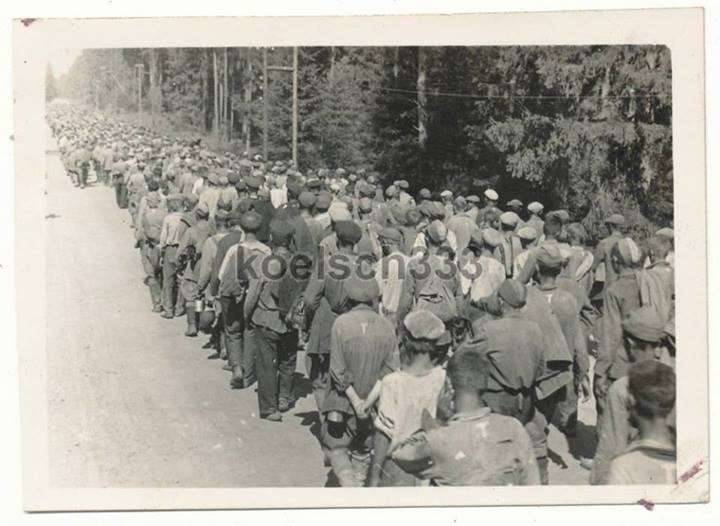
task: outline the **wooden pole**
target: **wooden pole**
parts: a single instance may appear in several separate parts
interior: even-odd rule
[[[215,49],[213,49],[213,94],[214,104],[213,108],[214,112],[213,121],[213,131],[217,136],[218,126],[218,114],[219,110],[218,105],[218,82],[217,75],[218,71],[217,64],[217,54]]]
[[[263,161],[267,161],[268,157],[268,63],[267,48],[263,48]]]
[[[223,100],[224,102],[223,114],[223,118],[225,129],[225,133],[227,140],[230,140],[231,131],[228,125],[229,120],[228,116],[229,105],[230,97],[229,99],[228,64],[228,49],[226,46],[224,49],[224,90],[223,88],[224,96]]]
[[[144,68],[143,64],[136,64],[137,78],[137,99],[138,113],[141,114],[142,112],[142,79],[144,71],[143,72]]]
[[[298,164],[298,47],[293,47],[293,69],[292,73],[293,95],[293,107],[292,130],[292,159],[294,167],[297,168]]]

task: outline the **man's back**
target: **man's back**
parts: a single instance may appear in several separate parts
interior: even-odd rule
[[[615,458],[610,465],[607,484],[614,485],[653,484],[662,484],[673,485],[677,483],[676,472],[676,453],[675,449],[647,440],[638,440],[630,445],[626,451]]]

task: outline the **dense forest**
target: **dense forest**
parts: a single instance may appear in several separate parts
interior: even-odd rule
[[[671,116],[671,59],[669,50],[661,46],[587,46],[579,47],[347,47],[298,48],[298,161],[300,169],[324,167],[365,167],[388,180],[406,178],[416,191],[423,186],[475,194],[490,184],[504,196],[541,200],[550,208],[566,208],[593,228],[608,211],[622,211],[633,223],[673,224],[673,184]],[[291,158],[293,102],[293,48],[160,48],[156,49],[85,50],[66,74],[56,80],[48,69],[48,94],[81,100],[99,109],[174,133],[202,135],[208,144],[240,152],[263,153],[264,101],[267,101],[268,149],[269,159]],[[264,79],[264,57],[270,66]]]

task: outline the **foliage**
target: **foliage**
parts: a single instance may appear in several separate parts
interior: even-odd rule
[[[567,208],[599,235],[597,226],[606,213],[618,210],[647,222],[671,224],[673,215],[673,186],[671,116],[671,62],[669,49],[659,46],[528,47],[319,47],[299,49],[299,168],[366,166],[388,180],[407,178],[416,190],[424,186],[474,193],[491,184],[504,196],[543,201],[548,208]],[[145,64],[143,112],[151,111],[149,96],[153,66],[159,87],[153,101],[162,108],[162,122],[180,129],[207,133],[213,130],[213,106],[217,87],[211,49],[179,48],[152,50],[86,50],[57,86],[65,96],[132,113],[137,111],[136,64]],[[232,48],[227,51],[230,118],[228,136],[214,138],[217,145],[262,152],[263,106],[267,101],[269,157],[273,159],[292,157],[292,74],[276,69],[268,72],[268,93],[263,93],[263,51],[257,48]],[[291,66],[292,48],[268,48],[270,66]],[[428,131],[422,140],[420,129]]]

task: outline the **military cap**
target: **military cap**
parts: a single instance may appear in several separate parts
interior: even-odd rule
[[[506,211],[508,212],[503,212],[500,216],[500,220],[501,224],[506,225],[511,227],[515,227],[518,223],[520,219],[516,213],[511,211]]]
[[[467,203],[466,199],[462,196],[458,196],[454,199],[453,203],[456,209],[463,210],[464,210],[467,205]]]
[[[538,214],[543,211],[544,206],[536,201],[534,201],[528,205],[528,210],[534,214]]]
[[[476,195],[475,196],[474,194],[467,197],[466,200],[468,203],[477,204],[480,202],[480,198]]]
[[[421,199],[425,199],[428,200],[432,198],[432,194],[430,190],[426,188],[422,188],[418,194]]]
[[[349,299],[355,302],[369,304],[375,301],[380,295],[379,285],[375,279],[362,279],[356,272],[352,272],[350,276],[343,282],[343,288]]]
[[[527,241],[532,241],[536,239],[538,234],[535,228],[528,226],[524,226],[518,230],[517,234],[520,239]]]
[[[285,244],[294,236],[294,226],[289,221],[274,219],[270,222],[270,235],[273,242],[280,244]]]
[[[341,204],[337,203],[329,207],[329,215],[333,223],[336,223],[344,221],[349,221],[353,218],[351,214],[347,207]]]
[[[511,208],[520,208],[524,205],[523,204],[520,200],[516,199],[513,199],[506,203],[506,207]]]
[[[498,194],[495,190],[491,189],[484,190],[484,194],[486,198],[493,201],[497,201],[499,199],[499,195]]]
[[[618,213],[615,213],[610,215],[610,216],[606,218],[605,223],[610,224],[621,226],[625,224],[625,220],[624,216]]]
[[[390,198],[395,196],[398,194],[398,190],[396,186],[392,185],[388,187],[387,187],[385,191],[385,195]]]
[[[306,183],[307,188],[310,189],[319,189],[321,186],[321,181],[318,179],[309,179]]]
[[[483,243],[493,248],[499,246],[502,242],[502,238],[500,233],[496,230],[492,228],[486,228],[482,230]]]
[[[445,325],[439,317],[429,311],[420,309],[413,311],[407,314],[403,320],[403,324],[408,333],[413,339],[420,340],[424,340],[437,341],[446,331]]]
[[[335,223],[334,227],[338,240],[344,243],[353,245],[360,241],[362,234],[360,227],[355,222],[351,220],[340,220]]]
[[[570,220],[570,215],[568,211],[564,209],[558,209],[560,210],[555,210],[550,213],[554,215],[558,218],[562,224],[567,224]]]
[[[248,188],[254,190],[255,190],[259,189],[262,185],[262,180],[260,176],[253,175],[245,178],[245,182]]]
[[[299,196],[303,191],[303,186],[297,182],[291,181],[287,181],[286,185],[288,197],[295,198],[299,197]]]
[[[413,207],[407,210],[404,215],[404,222],[406,226],[414,226],[418,224],[421,218],[421,215],[418,209]]]
[[[188,193],[190,194],[184,194],[184,202],[186,207],[188,208],[192,208],[196,206],[199,200],[198,196],[197,195],[193,193]]]
[[[564,259],[557,244],[544,243],[535,250],[535,256],[538,263],[542,266],[549,269],[556,269],[561,267]]]
[[[521,308],[526,304],[527,291],[526,287],[516,280],[512,279],[506,279],[500,286],[498,290],[498,296],[508,304],[515,308]]]
[[[204,203],[200,203],[195,207],[194,211],[195,213],[198,218],[204,219],[208,218],[209,214],[209,209],[207,204],[203,202]]]
[[[231,171],[229,171],[227,176],[227,180],[229,184],[236,185],[240,180],[240,176],[237,172]]]
[[[300,205],[305,208],[311,208],[316,202],[316,197],[314,193],[308,191],[304,191],[299,194],[298,200]]]
[[[397,186],[402,189],[405,190],[409,189],[409,184],[407,181],[403,180],[400,180],[396,182]]]
[[[444,206],[440,202],[434,201],[430,201],[430,218],[435,220],[436,218],[441,220],[445,218],[447,212]]]
[[[358,207],[359,211],[365,213],[372,211],[372,200],[367,197],[363,197],[359,200]]]
[[[674,239],[674,231],[672,228],[666,227],[658,230],[655,234],[656,236],[663,237],[669,239]]]
[[[240,225],[244,231],[249,232],[255,232],[259,230],[262,224],[262,216],[253,210],[243,213],[240,219]]]
[[[320,192],[317,197],[315,205],[316,210],[323,212],[327,211],[330,206],[332,202],[332,195],[327,192]]]
[[[403,239],[402,233],[395,228],[389,227],[385,227],[387,228],[382,229],[379,235],[379,238],[400,243]]]
[[[440,194],[441,197],[452,197],[452,192],[448,190],[443,190]]]
[[[661,340],[664,334],[664,324],[654,308],[648,307],[640,307],[630,312],[622,321],[622,328],[624,332],[635,339],[651,343],[655,343]]]
[[[437,220],[433,220],[428,226],[426,230],[427,235],[430,240],[434,243],[439,245],[444,242],[447,238],[447,228],[441,221]]]

